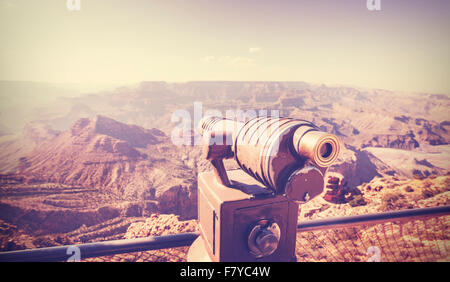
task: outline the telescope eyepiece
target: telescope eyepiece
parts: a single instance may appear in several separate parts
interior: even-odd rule
[[[329,167],[332,163],[336,161],[340,151],[339,140],[335,135],[313,129],[306,129],[301,127],[296,130],[294,134],[293,143],[295,149],[298,154],[311,160],[316,164],[321,167]]]
[[[322,144],[319,150],[321,157],[326,158],[327,158],[331,155],[333,151],[333,147],[332,147],[331,143],[325,143],[323,144]]]

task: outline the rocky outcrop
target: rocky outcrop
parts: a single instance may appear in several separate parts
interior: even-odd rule
[[[65,233],[76,229],[83,225],[94,225],[109,219],[114,218],[120,215],[120,212],[118,208],[111,206],[105,206],[95,209],[80,210],[74,209],[60,209],[46,210],[31,208],[26,208],[2,202],[0,206],[1,219],[12,224],[13,224],[30,233],[39,234]]]
[[[186,158],[182,159],[183,149],[176,147],[170,143],[170,139],[162,132],[156,129],[149,130],[137,126],[124,124],[103,116],[98,116],[93,119],[80,119],[68,130],[59,134],[53,138],[41,143],[33,150],[19,160],[18,174],[10,174],[2,176],[0,180],[4,183],[21,180],[25,183],[57,183],[67,185],[89,187],[117,195],[124,200],[139,200],[143,202],[154,201],[162,212],[179,214],[184,218],[192,218],[196,216],[196,201],[195,162],[190,161],[186,165]],[[149,206],[150,211],[155,209]],[[144,211],[149,210],[143,207]]]
[[[382,173],[390,170],[390,168],[382,162],[373,157],[371,154],[365,151],[361,150],[349,145],[345,145],[341,147],[341,153],[338,159],[328,170],[327,175],[342,175],[346,182],[346,186],[353,188],[378,176]]]
[[[181,221],[178,216],[171,214],[153,214],[143,222],[139,222],[131,224],[125,233],[124,238],[128,239],[145,237],[152,236],[157,236],[173,234],[188,232],[194,232],[198,231],[197,222],[194,220]]]
[[[418,142],[415,138],[414,134],[410,133],[405,135],[393,135],[389,134],[383,135],[378,135],[374,137],[370,140],[362,145],[362,148],[369,147],[376,147],[393,148],[411,150],[420,146]]]
[[[170,188],[163,193],[158,197],[158,210],[162,213],[172,214],[171,213],[179,215],[183,218],[193,218],[197,217],[197,194],[196,183],[188,185],[180,185],[174,186]]]
[[[349,195],[349,191],[346,190],[348,184],[344,181],[344,177],[342,175],[334,176],[329,175],[325,187],[325,194],[323,195],[323,199],[328,202],[339,204],[345,203],[347,198],[348,198],[347,195]]]

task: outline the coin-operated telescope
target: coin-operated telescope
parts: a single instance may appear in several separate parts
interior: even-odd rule
[[[245,123],[214,117],[207,117],[200,122],[199,129],[203,139],[204,153],[206,158],[211,161],[214,171],[198,173],[198,213],[200,236],[191,246],[188,255],[188,261],[292,261],[296,259],[295,250],[297,223],[299,204],[306,202],[323,192],[324,176],[327,168],[338,158],[340,144],[336,136],[320,131],[318,127],[307,121],[288,118],[270,117],[257,117]],[[242,169],[225,170],[223,159],[234,158]]]

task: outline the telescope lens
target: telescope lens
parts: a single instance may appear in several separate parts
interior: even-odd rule
[[[335,135],[323,132],[316,130],[311,130],[308,128],[301,128],[297,129],[294,135],[293,140],[294,147],[299,155],[308,158],[314,162],[318,165],[322,167],[327,167],[331,165],[337,158],[339,153],[339,141]]]
[[[331,144],[329,143],[325,143],[321,146],[320,151],[320,155],[324,158],[328,158],[331,154],[333,150],[333,148]]]

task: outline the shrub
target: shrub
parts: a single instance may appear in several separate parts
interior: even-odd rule
[[[394,193],[387,193],[383,196],[381,200],[381,204],[379,208],[380,211],[399,210],[407,208],[413,208],[412,204],[408,202],[403,194],[392,192]]]
[[[410,186],[409,185],[405,187],[405,191],[408,192],[414,192],[414,189]]]
[[[348,201],[349,205],[353,207],[366,205],[367,203],[363,196],[361,195],[355,195],[349,202]]]

